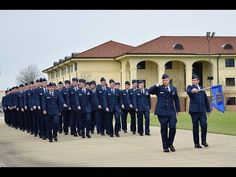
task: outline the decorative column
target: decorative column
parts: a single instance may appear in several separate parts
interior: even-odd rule
[[[165,68],[164,65],[160,65],[159,63],[158,68],[158,82],[161,82],[162,80],[162,76],[165,72]]]

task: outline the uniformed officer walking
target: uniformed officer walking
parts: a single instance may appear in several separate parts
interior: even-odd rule
[[[120,136],[119,133],[121,127],[120,120],[120,111],[122,103],[122,100],[121,95],[118,89],[115,89],[115,81],[112,79],[110,79],[109,82],[110,86],[106,91],[104,97],[104,102],[106,109],[106,110],[109,114],[108,124],[109,128],[109,133],[110,137],[113,137],[115,132],[115,134],[118,138]],[[115,131],[113,128],[113,114],[115,118]]]
[[[153,86],[149,89],[150,94],[153,94],[157,96],[158,100],[156,105],[154,114],[158,116],[159,121],[161,125],[161,132],[163,151],[165,152],[169,152],[169,147],[171,151],[175,151],[173,144],[176,132],[176,128],[177,118],[176,113],[177,115],[180,111],[180,103],[179,98],[176,87],[170,85],[170,80],[168,75],[163,73],[162,78],[162,84],[157,84]],[[169,126],[169,130],[168,132],[168,128]]]
[[[127,133],[127,116],[129,112],[130,114],[130,110],[133,109],[133,105],[131,104],[130,93],[129,89],[130,85],[130,83],[131,82],[127,81],[125,83],[125,89],[121,92],[123,104],[122,105],[121,118],[122,116],[122,131],[123,129],[124,133]]]
[[[91,97],[91,112],[92,110],[91,115],[91,132],[93,135],[94,131],[94,129],[96,125],[97,133],[100,134],[101,132],[101,122],[99,112],[102,108],[100,104],[98,96],[99,95],[99,91],[100,90],[96,89],[96,82],[94,81],[90,81]]]
[[[144,82],[143,80],[139,80],[141,81],[138,81],[139,90],[138,88],[135,92],[134,99],[134,106],[137,113],[138,123],[138,132],[140,136],[144,136],[143,135],[143,115],[145,119],[145,135],[151,135],[150,132],[150,117],[151,101],[150,94],[148,90],[149,89],[144,88]]]
[[[71,108],[70,107],[66,107],[62,112],[63,122],[63,130],[65,135],[68,135],[69,129],[70,112]],[[66,105],[69,105],[70,101],[69,91],[70,85],[70,80],[65,80],[64,83],[65,83],[65,87],[62,89],[61,93],[65,102]]]
[[[78,133],[80,134],[79,119],[79,112],[81,109],[79,102],[78,95],[78,80],[77,78],[73,78],[72,81],[72,85],[69,90],[69,99],[70,101],[68,105],[68,108],[71,109],[70,114],[70,127],[71,135],[72,135],[76,137],[78,136],[77,132]],[[77,127],[77,131],[76,129]]]
[[[105,98],[106,91],[108,88],[106,83],[106,79],[103,77],[101,77],[100,81],[100,85],[97,85],[96,89],[98,90],[98,99],[101,106],[101,109],[99,109],[99,113],[98,113],[100,118],[100,122],[101,134],[103,137],[105,134],[105,130],[106,131],[106,135],[107,133],[109,136],[108,124],[109,116],[109,112],[106,111],[105,101],[104,96]]]
[[[86,82],[86,80],[84,79],[80,79],[79,81],[79,85],[78,96],[81,109],[79,119],[81,130],[82,138],[85,138],[85,134],[87,138],[91,138],[90,132],[91,126],[91,90],[86,88],[85,84]]]
[[[195,147],[196,148],[202,148],[202,147],[199,142],[199,123],[200,121],[201,131],[201,143],[204,147],[208,147],[209,146],[206,141],[207,131],[207,119],[206,112],[209,113],[211,112],[209,102],[205,91],[204,91],[202,86],[199,86],[200,79],[199,78],[196,74],[193,74],[192,77],[192,85],[188,85],[187,88],[187,93],[190,99],[189,112],[189,113],[191,116],[193,127],[193,139]]]
[[[132,87],[129,91],[131,104],[132,104],[133,108],[130,109],[130,113],[131,119],[130,130],[134,133],[132,134],[136,134],[136,122],[137,114],[134,107],[134,98],[135,92],[137,89],[137,80],[132,80]]]
[[[47,115],[46,116],[46,123],[47,121],[46,128],[49,141],[50,142],[54,141],[52,139],[55,141],[58,141],[57,136],[58,127],[59,121],[59,115],[61,111],[61,106],[63,103],[62,98],[59,94],[58,92],[55,92],[53,83],[49,83],[48,86],[48,92],[44,94],[42,102],[42,106],[43,114]],[[63,106],[66,107],[65,103]]]

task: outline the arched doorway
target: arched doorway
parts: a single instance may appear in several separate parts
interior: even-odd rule
[[[208,80],[208,76],[212,76],[213,73],[211,67],[212,69],[212,64],[210,62],[206,61],[197,61],[192,64],[192,73],[198,75],[200,79],[200,83],[199,84],[200,86],[209,87],[210,85],[210,81]]]
[[[185,64],[183,62],[179,61],[171,60],[173,61],[167,61],[169,62],[165,63],[165,72],[170,76],[171,84],[172,84],[176,87],[178,91],[180,91],[184,92],[186,87],[186,81]]]
[[[157,83],[158,79],[158,75],[157,68],[158,67],[156,63],[152,61],[142,61],[140,62],[136,65],[137,69],[137,79],[140,80],[144,80],[145,86],[148,88],[154,84]]]

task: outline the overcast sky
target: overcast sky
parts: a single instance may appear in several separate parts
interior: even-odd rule
[[[0,10],[0,90],[15,86],[16,82],[16,77],[21,69],[30,64],[36,64],[40,70],[47,68],[52,66],[53,62],[62,59],[66,56],[70,56],[72,52],[81,52],[95,46],[105,42],[111,40],[131,45],[136,46],[163,35],[204,35],[208,31],[214,31],[219,36],[236,36],[236,11],[227,11],[223,10],[219,11],[207,10],[203,11],[191,10],[164,10],[144,11],[132,10],[128,11],[114,10],[61,10],[44,11],[38,10],[29,10],[25,11],[21,10]]]

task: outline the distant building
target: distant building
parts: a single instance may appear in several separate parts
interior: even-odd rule
[[[181,107],[183,111],[188,110],[188,98],[185,89],[188,84],[191,84],[191,77],[193,72],[201,78],[201,84],[205,87],[210,87],[210,81],[208,80],[208,76],[213,76],[212,85],[219,84],[223,86],[228,110],[236,110],[236,89],[235,85],[236,71],[235,63],[236,53],[236,36],[228,37],[215,37],[210,40],[210,60],[209,57],[209,51],[207,39],[205,36],[162,36],[135,47],[113,41],[109,41],[100,45],[80,53],[72,53],[72,55],[56,62],[50,67],[42,71],[48,74],[49,81],[57,82],[66,80],[67,79],[71,80],[73,77],[84,78],[88,80],[96,80],[98,83],[102,76],[108,79],[112,78],[121,83],[123,89],[124,82],[127,80],[137,79],[144,80],[147,88],[160,81],[162,74],[166,72],[170,75],[172,83],[177,87],[181,100]],[[208,89],[207,94],[210,94]]]

